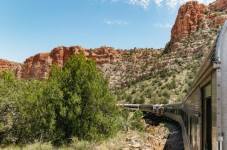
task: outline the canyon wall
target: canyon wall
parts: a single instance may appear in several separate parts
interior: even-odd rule
[[[227,0],[219,0],[207,6],[196,1],[192,1],[188,2],[180,7],[178,13],[175,23],[171,31],[171,41],[177,41],[181,38],[189,35],[199,30],[207,30],[223,25],[223,24],[227,19],[226,11],[227,5]]]
[[[188,2],[179,8],[178,14],[171,32],[171,38],[169,43],[164,50],[162,49],[155,50],[150,48],[127,50],[117,50],[113,48],[104,46],[96,49],[87,49],[79,46],[65,47],[63,46],[55,48],[50,53],[42,53],[32,56],[25,60],[23,64],[19,64],[4,60],[0,60],[0,71],[13,70],[18,78],[22,78],[27,79],[31,78],[38,79],[46,79],[49,74],[51,66],[55,64],[60,67],[62,67],[70,56],[77,53],[83,53],[87,58],[94,59],[99,67],[105,75],[109,78],[111,87],[118,87],[128,85],[125,83],[130,83],[138,80],[142,80],[151,76],[155,76],[159,72],[176,70],[177,69],[182,68],[183,64],[188,62],[190,63],[192,59],[200,60],[211,47],[215,39],[220,28],[227,19],[227,0],[219,0],[207,6],[194,1]]]

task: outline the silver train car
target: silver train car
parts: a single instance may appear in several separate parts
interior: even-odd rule
[[[140,110],[144,112],[149,112],[157,115],[158,116],[162,116],[164,112],[164,105],[162,104],[119,104],[118,106],[122,108],[123,108],[134,111],[139,110]]]
[[[185,149],[201,150],[227,150],[227,21],[222,28],[211,51],[210,51],[193,82],[183,102],[182,103],[165,105],[164,115],[177,121],[181,125]]]
[[[205,59],[194,80],[187,94],[182,103],[169,104],[163,105],[157,105],[149,104],[151,105],[133,104],[122,104],[121,107],[126,108],[132,110],[137,110],[139,109],[145,112],[149,112],[153,113],[157,115],[163,115],[176,121],[180,124],[184,143],[184,150],[227,150],[227,23],[226,21],[220,32],[213,47]]]

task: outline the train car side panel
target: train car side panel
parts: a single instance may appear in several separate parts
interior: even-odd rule
[[[193,147],[193,149],[201,149],[201,140],[200,136],[202,132],[202,127],[201,110],[201,90],[198,86],[188,97],[186,101],[184,103],[185,106],[184,111],[186,112],[186,116],[184,117],[184,121],[185,125],[189,140],[190,140]]]
[[[227,89],[226,91],[227,87],[227,23],[225,23],[221,35],[222,33],[222,38],[220,40],[221,45],[218,45],[220,55],[221,63],[221,83],[220,87],[221,91],[220,90],[221,106],[221,117],[222,133],[219,133],[218,137],[219,135],[220,139],[223,135],[224,136],[223,149],[227,149]]]

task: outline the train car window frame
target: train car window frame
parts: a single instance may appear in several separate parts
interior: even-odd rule
[[[205,86],[201,88],[202,96],[202,128],[202,147],[206,149],[212,149],[212,101],[211,83],[210,83]]]

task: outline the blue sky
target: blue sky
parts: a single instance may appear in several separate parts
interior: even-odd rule
[[[185,2],[185,0],[0,0],[0,58],[11,60],[11,61],[22,62],[28,57],[41,52],[50,52],[54,47],[61,46],[70,46],[79,45],[86,48],[96,48],[102,46],[110,46],[119,49],[128,49],[136,47],[143,48],[163,48],[170,38],[171,27],[174,23],[179,5]],[[213,0],[200,0],[200,2],[207,3]]]

